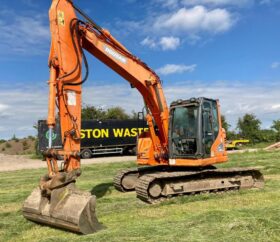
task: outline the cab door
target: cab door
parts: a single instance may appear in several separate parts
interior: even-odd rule
[[[205,157],[210,157],[211,155],[211,148],[218,135],[219,130],[218,113],[217,108],[217,104],[215,100],[209,100],[205,99],[203,102],[202,111],[202,147],[204,151]]]

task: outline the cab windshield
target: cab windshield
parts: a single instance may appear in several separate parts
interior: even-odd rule
[[[171,136],[172,140],[172,146],[173,154],[178,156],[182,155],[191,154],[195,154],[197,150],[197,146],[196,142],[198,122],[198,106],[192,105],[193,106],[188,106],[176,107],[173,112],[172,132]]]

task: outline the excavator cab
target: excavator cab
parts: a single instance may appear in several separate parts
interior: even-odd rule
[[[226,135],[221,123],[221,117],[219,104],[218,100],[202,97],[197,98],[192,98],[188,100],[178,100],[171,103],[169,114],[169,127],[168,136],[169,141],[168,145],[169,155],[169,165],[180,166],[206,166],[227,161],[227,154],[225,148],[225,139]]]
[[[138,141],[138,165],[150,165],[154,166],[159,165],[164,165],[188,167],[203,167],[219,163],[227,162],[227,154],[225,148],[225,141],[226,135],[221,123],[220,105],[218,100],[202,97],[185,100],[180,99],[171,103],[169,110],[168,131],[167,155],[168,159],[160,164],[158,160],[154,160],[152,146],[151,131],[141,135]]]
[[[211,149],[215,141],[218,137],[220,128],[217,100],[205,98],[192,98],[188,100],[179,100],[172,102],[170,108],[169,145],[169,158],[174,159],[192,159],[207,158],[211,157]],[[219,150],[223,150],[222,145]]]

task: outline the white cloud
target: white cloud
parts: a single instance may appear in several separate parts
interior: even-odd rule
[[[0,94],[2,105],[0,106],[5,108],[0,110],[1,127],[5,128],[0,134],[0,138],[11,138],[15,134],[20,137],[29,135],[30,134],[35,134],[36,130],[32,128],[39,118],[40,119],[45,118],[47,113],[48,89],[47,85],[43,86],[45,87],[33,85],[27,88],[23,86],[18,86],[14,85],[13,88],[8,88],[4,86],[0,86]],[[31,129],[22,129],[23,126],[27,126]]]
[[[189,6],[196,5],[206,5],[223,6],[228,5],[237,6],[241,7],[250,5],[254,3],[254,0],[182,0],[182,4]],[[266,1],[268,0],[263,0]]]
[[[180,44],[180,39],[176,37],[171,36],[169,37],[163,37],[161,38],[159,43],[161,46],[163,50],[173,50],[177,49],[177,48]]]
[[[239,20],[239,16],[237,12],[232,10],[232,8],[211,6],[204,6],[200,5],[192,6],[184,6],[179,3],[177,7],[156,11],[149,12],[147,17],[135,21],[116,21],[116,25],[119,30],[121,36],[133,35],[135,39],[135,34],[145,38],[142,40],[141,44],[149,47],[153,49],[158,49],[160,38],[172,36],[180,39],[180,43],[187,43],[194,44],[200,41],[207,41],[208,37],[213,38],[213,35],[220,34],[230,30]],[[165,0],[153,0],[152,3],[156,3],[158,5],[152,5],[153,8],[157,8],[162,7]]]
[[[5,110],[6,111],[9,107],[8,105],[2,104],[0,102],[0,115],[2,112],[3,114]]]
[[[154,0],[155,2],[161,5],[161,7],[174,8],[178,7],[179,6],[179,2],[181,1],[177,0]]]
[[[182,8],[170,14],[165,14],[158,17],[155,21],[153,25],[154,29],[160,32],[166,31],[176,33],[194,33],[207,32],[213,34],[224,32],[230,29],[234,24],[236,20],[234,16],[227,10],[218,8],[214,9],[208,9],[203,6],[197,6],[188,9],[186,8]]]
[[[0,43],[0,49],[2,53],[11,53],[29,55],[37,55],[49,53],[48,52],[50,35],[48,23],[47,19],[47,15],[34,14],[31,16],[20,15],[7,9],[1,11],[0,14],[1,21],[0,22],[0,30],[1,34]]]
[[[276,105],[272,105],[271,109],[274,110],[279,110],[280,112],[280,104],[274,104]]]
[[[163,75],[178,74],[186,72],[192,72],[196,69],[196,65],[195,64],[187,66],[188,65],[180,65],[172,64],[168,64],[162,67],[157,69],[156,71],[159,75]]]
[[[159,48],[163,50],[175,50],[179,47],[180,43],[180,38],[175,37],[171,36],[165,37],[161,37],[161,38],[157,40],[156,38],[151,38],[148,36],[143,40],[141,41],[141,45],[146,46],[152,49],[159,49]]]
[[[155,40],[149,37],[146,37],[145,39],[141,41],[141,45],[146,46],[150,48],[156,48],[157,46],[157,44]]]
[[[271,65],[271,67],[272,69],[276,69],[280,67],[280,62],[273,62]]]

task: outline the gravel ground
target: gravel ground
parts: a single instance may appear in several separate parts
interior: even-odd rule
[[[24,169],[32,169],[48,167],[47,166],[45,162],[41,160],[31,159],[27,156],[15,155],[8,155],[0,153],[0,160],[1,168],[0,172],[8,171],[12,171]],[[83,159],[81,160],[82,164],[89,164],[106,163],[110,163],[128,161],[136,161],[136,156],[117,156],[113,157],[97,157],[90,159]],[[228,153],[238,153],[251,152],[255,152],[259,149],[248,149],[244,150],[240,150],[228,151]]]
[[[256,152],[260,150],[260,149],[255,148],[253,149],[254,148],[250,149],[238,150],[231,150],[227,151],[228,154],[241,153],[250,152],[248,153],[252,152]]]
[[[9,155],[1,154],[0,152],[0,160],[1,168],[0,172],[8,171],[12,171],[24,169],[34,169],[47,167],[46,162],[41,160],[31,159],[27,156],[13,155]],[[136,162],[136,157],[134,156],[116,156],[114,157],[99,157],[91,159],[82,159],[81,161],[82,165],[85,164],[108,163],[120,162],[127,161],[131,161],[135,160]]]

